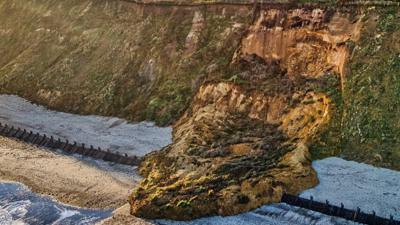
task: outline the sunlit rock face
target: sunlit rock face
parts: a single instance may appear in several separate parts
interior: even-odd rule
[[[310,157],[306,146],[300,139],[297,141],[287,135],[294,127],[280,125],[280,119],[269,123],[267,119],[274,120],[274,114],[282,114],[282,118],[286,118],[282,113],[275,110],[284,110],[285,100],[268,97],[258,91],[247,91],[235,85],[227,83],[203,85],[196,97],[192,109],[175,125],[174,143],[160,152],[148,156],[140,170],[146,178],[131,200],[133,213],[142,217],[159,218],[186,219],[213,214],[230,215],[253,209],[267,202],[278,202],[284,191],[296,193],[317,183],[315,173],[310,165]],[[313,107],[325,109],[325,105],[317,104]],[[298,109],[294,108],[287,116],[288,118]],[[317,119],[323,121],[323,113]]]
[[[344,66],[348,57],[349,52],[345,43],[349,41],[356,41],[359,39],[361,26],[362,24],[359,18],[355,16],[352,18],[347,14],[337,12],[332,10],[312,9],[302,9],[282,10],[277,9],[267,10],[261,10],[258,19],[249,29],[249,33],[242,41],[242,46],[241,50],[243,54],[255,54],[268,61],[275,60],[279,60],[283,68],[287,69],[289,76],[302,76],[314,78],[322,76],[328,71],[332,71],[342,75],[344,74]]]
[[[279,202],[283,192],[296,194],[317,184],[316,172],[312,169],[308,146],[330,120],[333,112],[330,95],[325,91],[329,88],[340,89],[340,79],[344,74],[343,68],[349,51],[344,42],[357,39],[358,20],[350,22],[347,15],[316,9],[296,9],[287,11],[276,9],[260,11],[253,25],[249,27],[231,63],[234,73],[230,79],[223,80],[210,77],[199,89],[187,111],[174,125],[173,143],[161,151],[148,155],[140,167],[141,173],[145,178],[140,187],[132,195],[130,200],[132,215],[149,218],[166,218],[183,220],[212,215],[232,215],[256,208],[266,203]]]

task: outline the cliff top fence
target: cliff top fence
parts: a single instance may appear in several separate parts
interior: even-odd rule
[[[400,221],[393,220],[393,216],[390,216],[390,219],[385,218],[377,216],[374,211],[370,214],[362,212],[359,207],[355,210],[346,209],[342,203],[340,207],[332,205],[327,201],[323,203],[313,200],[313,197],[307,199],[287,194],[283,194],[281,202],[298,207],[307,209],[321,213],[331,216],[339,217],[347,220],[359,223],[370,225],[400,225]]]
[[[79,154],[85,156],[91,157],[97,159],[126,165],[135,166],[139,165],[141,158],[134,156],[129,156],[126,154],[123,155],[117,152],[115,153],[108,150],[103,150],[99,147],[95,148],[91,145],[88,147],[83,143],[72,142],[68,140],[61,140],[60,138],[56,139],[52,136],[48,136],[37,133],[30,131],[5,124],[0,124],[0,135],[6,137],[12,138],[31,144],[38,146],[44,147],[53,150],[57,150],[59,149],[68,154]]]

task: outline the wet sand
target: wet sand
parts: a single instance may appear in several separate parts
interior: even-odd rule
[[[113,212],[113,216],[110,217],[104,220],[97,224],[98,225],[155,225],[155,223],[148,221],[132,216],[129,212],[130,208],[129,204],[125,204],[125,205],[119,208]]]
[[[129,214],[129,205],[127,201],[129,195],[141,179],[134,167],[111,164],[106,162],[98,161],[78,156],[71,156],[26,144],[9,138],[0,137],[0,180],[16,181],[24,184],[37,193],[51,196],[61,202],[76,206],[88,208],[113,209],[114,211],[113,216],[99,223],[104,225],[119,224],[151,225],[152,224],[141,219],[134,217]]]
[[[22,143],[11,139],[0,137],[0,179],[20,182],[26,185],[37,193],[53,196],[60,201],[69,204],[82,207],[108,209],[115,209],[125,204],[129,195],[139,180],[140,178],[135,172],[134,168],[114,168],[110,165],[102,162],[96,163],[89,160],[81,160],[74,157],[61,154]],[[110,167],[108,171],[106,167]]]

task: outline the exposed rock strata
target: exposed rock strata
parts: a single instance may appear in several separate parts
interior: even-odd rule
[[[237,74],[226,81],[212,79],[201,86],[186,113],[174,126],[174,139],[172,144],[161,151],[147,156],[141,167],[141,173],[146,178],[131,197],[131,210],[134,215],[149,218],[189,219],[209,215],[230,215],[256,208],[263,204],[279,201],[283,191],[295,194],[318,183],[315,172],[311,167],[308,146],[314,138],[329,121],[333,110],[329,94],[324,92],[324,88],[341,88],[337,86],[330,87],[326,80],[333,79],[338,80],[345,75],[344,66],[349,52],[344,42],[358,40],[360,23],[358,19],[351,21],[347,15],[319,9],[298,9],[287,11],[272,9],[260,11],[258,18],[250,28],[234,58],[231,66],[237,69]]]
[[[300,76],[312,78],[317,78],[322,76],[328,71],[334,72],[343,76],[345,72],[344,67],[349,54],[348,47],[344,44],[349,41],[357,41],[360,36],[361,22],[360,18],[355,17],[351,18],[347,15],[330,10],[312,9],[296,9],[285,11],[272,9],[261,11],[258,19],[250,29],[249,34],[243,39],[241,51],[244,54],[255,54],[268,61],[274,60],[278,60],[281,64],[283,68],[287,69],[289,76]]]

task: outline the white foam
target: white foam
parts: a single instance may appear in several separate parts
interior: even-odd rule
[[[0,225],[11,225],[12,223],[12,217],[10,213],[9,213],[5,210],[1,208],[0,209]]]
[[[18,201],[0,205],[0,225],[24,225],[26,224],[21,218],[25,216],[28,211],[27,209],[30,205],[32,203],[28,200],[24,201]],[[13,217],[19,218],[13,221]]]
[[[323,159],[314,162],[313,166],[317,172],[320,183],[317,187],[313,188],[302,193],[301,196],[308,198],[311,194],[315,200],[323,201],[328,200],[333,204],[338,205],[342,202],[347,208],[354,209],[359,207],[364,211],[368,213],[375,211],[377,215],[389,218],[390,215],[393,215],[395,219],[400,220],[400,172],[371,166],[366,164],[349,161],[334,157]]]
[[[60,211],[60,216],[57,220],[53,222],[53,225],[57,225],[60,224],[61,221],[67,218],[71,217],[80,213],[79,211],[73,210],[69,210],[61,209],[58,207],[57,207]]]
[[[111,211],[97,210],[92,210],[70,206],[60,203],[48,196],[43,196],[31,192],[31,190],[22,184],[13,182],[0,181],[0,225],[15,225],[34,224],[38,221],[42,222],[47,220],[47,224],[58,225],[68,224],[85,225],[94,224],[100,220],[105,218],[111,214]]]
[[[130,155],[135,155],[142,156],[154,150],[158,150],[171,143],[172,131],[170,127],[161,128],[156,126],[150,122],[145,122],[134,124],[118,118],[112,117],[92,116],[94,115],[85,116],[59,112],[49,110],[43,107],[31,103],[22,98],[12,95],[0,95],[0,122],[49,135],[82,143],[105,149],[109,149]]]
[[[28,211],[27,208],[31,205],[31,201],[27,200],[23,200],[23,201],[10,202],[5,204],[6,205],[0,207],[2,208],[8,212],[10,214],[17,217],[24,217]]]

